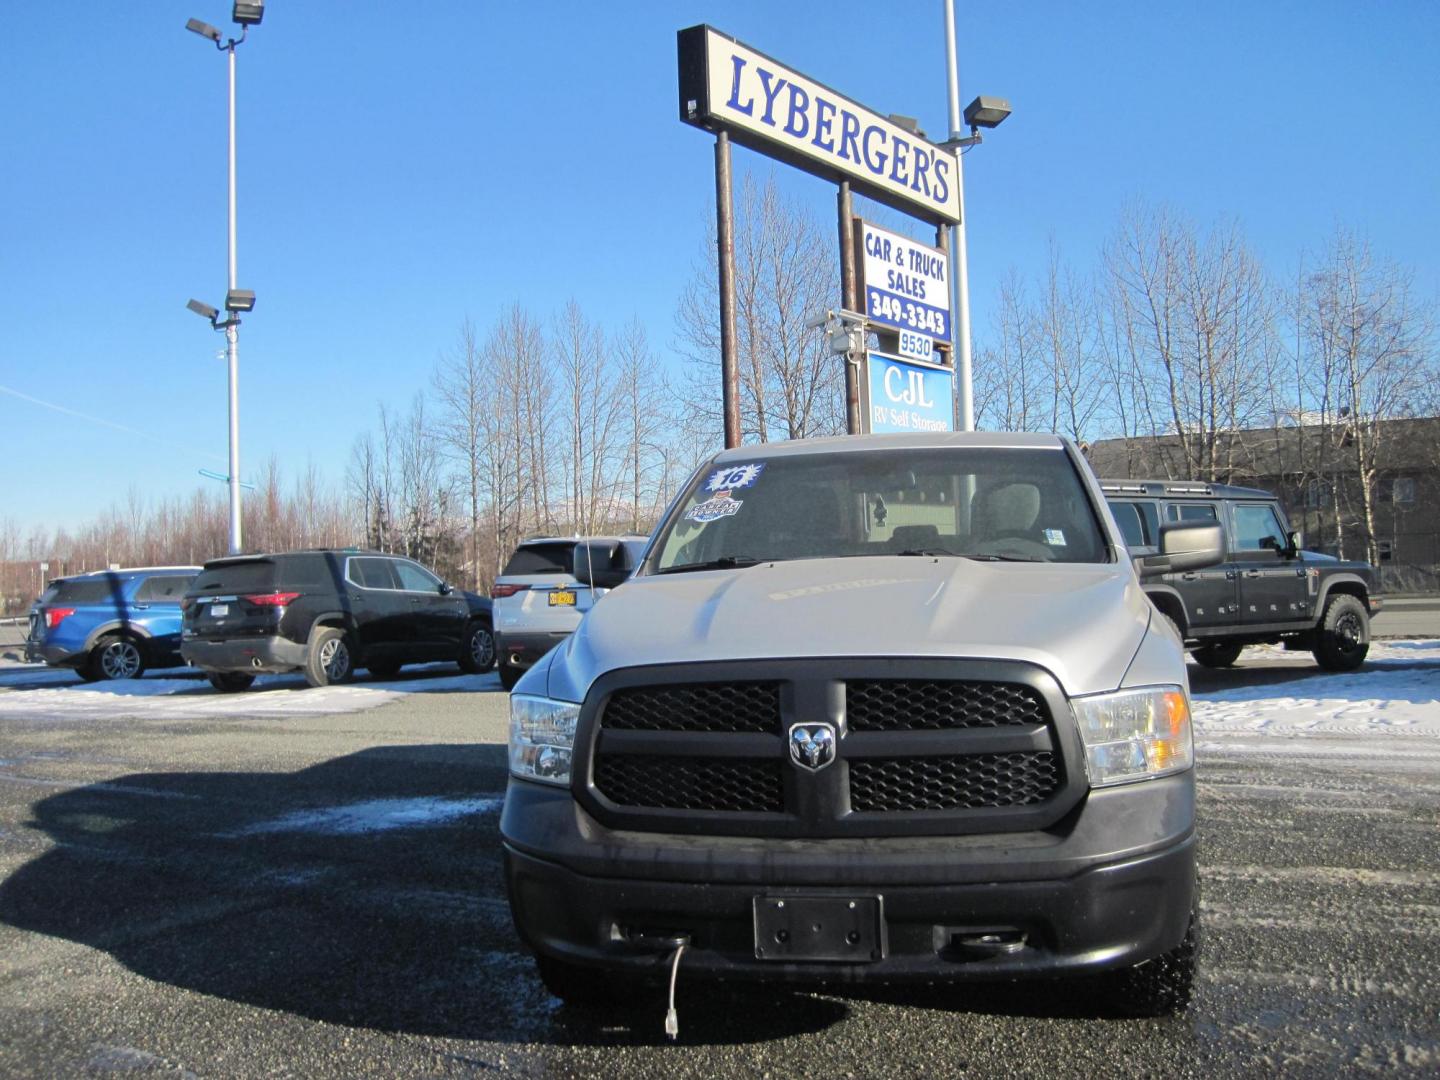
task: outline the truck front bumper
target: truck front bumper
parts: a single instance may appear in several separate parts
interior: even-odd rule
[[[1092,793],[1059,827],[1041,832],[975,836],[792,841],[666,835],[607,830],[577,806],[567,791],[511,780],[501,827],[511,908],[520,935],[534,951],[573,963],[639,974],[658,974],[667,940],[687,935],[686,971],[700,976],[826,983],[1009,979],[1096,971],[1141,963],[1181,944],[1195,900],[1196,843],[1193,828],[1193,775],[1188,774]],[[789,896],[883,898],[885,948],[881,957],[864,963],[775,960],[757,957],[755,900]]]

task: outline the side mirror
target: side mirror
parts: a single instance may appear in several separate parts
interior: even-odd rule
[[[454,587],[447,582],[442,581],[439,586],[438,590],[440,595],[448,596],[454,591]]]
[[[1218,564],[1223,561],[1225,556],[1223,533],[1220,524],[1195,524],[1187,522],[1176,522],[1162,525],[1159,538],[1159,553],[1140,557],[1135,560],[1136,570],[1143,579],[1170,573],[1198,569]]]
[[[635,568],[625,544],[617,541],[583,541],[575,546],[572,558],[572,572],[579,583],[596,588],[612,589],[624,582]]]
[[[1295,558],[1299,556],[1303,546],[1303,535],[1298,531],[1293,531],[1287,534],[1288,545],[1286,555],[1291,558]]]

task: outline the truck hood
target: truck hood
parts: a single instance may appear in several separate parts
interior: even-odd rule
[[[1150,604],[1127,565],[991,563],[951,557],[871,557],[774,562],[748,568],[636,577],[611,593],[584,618],[577,631],[549,658],[548,694],[580,702],[595,678],[614,669],[661,664],[754,659],[893,656],[1008,659],[1045,667],[1071,696],[1117,689],[1149,625]]]

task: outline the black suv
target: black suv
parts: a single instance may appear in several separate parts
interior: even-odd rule
[[[186,662],[206,672],[217,690],[246,690],[259,672],[303,671],[312,687],[344,682],[361,666],[378,678],[394,677],[403,664],[451,660],[471,674],[490,670],[495,658],[490,600],[452,588],[422,566],[405,558],[369,551],[319,550],[278,554],[228,557],[207,562],[185,597],[181,652]]]
[[[1290,530],[1286,515],[1277,497],[1263,490],[1198,482],[1106,480],[1100,482],[1117,523],[1134,557],[1156,553],[1160,525],[1173,522],[1220,523],[1226,539],[1227,558],[1217,566],[1147,579],[1143,585],[1156,607],[1176,625],[1196,661],[1207,667],[1233,666],[1245,645],[1280,642],[1290,651],[1311,651],[1321,668],[1341,672],[1359,667],[1369,650],[1369,618],[1381,605],[1374,596],[1375,574],[1372,565],[1301,550],[1300,534]]]

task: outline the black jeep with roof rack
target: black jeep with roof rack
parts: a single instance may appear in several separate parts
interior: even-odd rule
[[[1199,482],[1155,480],[1101,480],[1102,490],[1133,557],[1155,554],[1161,526],[1170,522],[1219,523],[1225,536],[1227,557],[1216,566],[1146,579],[1143,585],[1155,606],[1175,624],[1195,660],[1208,668],[1233,666],[1245,645],[1278,642],[1290,651],[1311,651],[1320,667],[1333,671],[1349,671],[1361,665],[1369,649],[1369,620],[1382,603],[1374,596],[1376,575],[1372,565],[1302,550],[1300,534],[1291,530],[1284,509],[1275,495],[1259,489]]]

